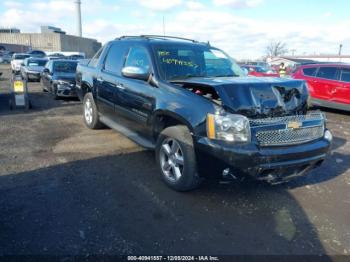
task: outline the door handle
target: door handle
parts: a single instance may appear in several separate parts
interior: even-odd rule
[[[123,84],[118,83],[117,85],[116,83],[116,87],[119,89],[124,90],[125,88]]]

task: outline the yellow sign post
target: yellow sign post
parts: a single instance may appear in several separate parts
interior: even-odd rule
[[[30,107],[30,103],[28,93],[27,82],[21,78],[22,77],[18,75],[14,75],[11,82],[12,86],[12,89],[10,103],[10,110],[15,109],[19,107],[24,107],[27,111]]]

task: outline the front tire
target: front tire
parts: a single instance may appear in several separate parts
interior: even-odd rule
[[[187,191],[195,189],[200,185],[201,180],[198,174],[194,148],[192,137],[187,127],[179,125],[178,126],[174,126],[164,129],[159,136],[156,148],[156,160],[160,170],[160,174],[162,179],[168,186],[177,191]]]
[[[92,95],[91,93],[86,93],[83,100],[83,114],[84,122],[87,127],[91,129],[99,129],[103,127],[103,124],[100,122],[97,108]]]
[[[59,98],[60,98],[58,94],[57,87],[54,85],[52,88],[52,93],[54,100],[59,100]]]

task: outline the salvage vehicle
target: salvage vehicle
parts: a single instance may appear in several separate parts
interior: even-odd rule
[[[14,53],[12,57],[11,64],[12,73],[19,73],[21,68],[21,66],[24,60],[25,59],[31,57],[27,54],[18,53]]]
[[[41,76],[41,83],[43,91],[47,91],[53,95],[54,99],[58,99],[61,97],[76,97],[77,95],[75,89],[75,76],[77,64],[77,61],[69,60],[65,60],[59,59],[57,60],[49,60],[46,64]]]
[[[30,57],[25,59],[21,66],[21,74],[22,78],[28,81],[33,81],[31,80],[40,81],[41,74],[48,60],[44,58],[34,58]]]
[[[307,82],[311,98],[311,105],[326,107],[348,111],[350,111],[350,65],[341,63],[322,63],[318,64],[301,65],[292,75],[292,78],[297,79],[302,79]]]
[[[76,85],[78,96],[83,102],[83,116],[86,126],[91,129],[96,129],[105,125],[117,130],[144,147],[154,150],[161,177],[168,186],[179,191],[186,191],[198,187],[203,178],[213,174],[219,174],[225,178],[246,175],[275,184],[287,181],[294,177],[303,175],[324,161],[331,145],[332,134],[326,127],[325,118],[322,113],[307,113],[308,90],[305,81],[275,78],[259,78],[245,77],[240,67],[224,52],[208,44],[181,38],[161,36],[124,36],[109,42],[88,62],[79,64],[77,68]]]

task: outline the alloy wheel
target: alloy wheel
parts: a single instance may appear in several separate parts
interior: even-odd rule
[[[171,138],[166,138],[163,142],[160,149],[160,163],[162,172],[169,181],[173,182],[177,182],[182,176],[184,168],[184,158],[182,150],[180,145],[176,140]]]

